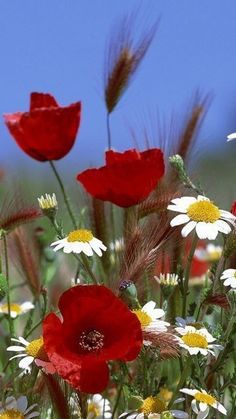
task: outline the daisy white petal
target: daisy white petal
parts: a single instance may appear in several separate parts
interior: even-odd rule
[[[236,139],[236,133],[232,133],[228,135],[227,136],[227,142],[231,141],[235,139]]]
[[[227,224],[227,222],[223,220],[217,220],[215,223],[216,227],[217,225],[218,231],[219,231],[225,234],[229,234],[231,232],[231,228],[229,224]]]
[[[10,351],[14,351],[18,352],[21,351],[25,351],[25,347],[19,346],[10,346],[5,350]]]
[[[184,214],[179,214],[181,215],[178,215],[172,219],[171,224],[172,227],[180,225],[190,221],[190,217],[189,219],[188,215]]]
[[[91,231],[84,229],[76,230],[69,233],[67,237],[61,240],[59,240],[51,244],[51,246],[56,246],[53,251],[57,251],[61,249],[67,254],[72,253],[80,254],[82,251],[86,256],[91,257],[95,253],[101,257],[103,251],[107,250],[106,246],[98,239],[94,237]]]
[[[40,416],[40,413],[38,412],[33,412],[31,413],[26,416],[26,419],[32,419],[32,418]]]
[[[196,227],[197,223],[195,221],[191,221],[187,224],[186,224],[185,228],[184,226],[181,232],[183,237],[187,237],[190,232]]]
[[[197,236],[201,239],[215,240],[219,232],[226,234],[230,234],[231,227],[228,223],[236,224],[236,218],[228,212],[220,209],[206,197],[200,195],[196,198],[184,197],[174,200],[167,208],[172,211],[178,212],[181,214],[176,216],[171,220],[170,225],[173,227],[186,223],[181,232],[183,237],[186,237],[195,227],[196,229]]]
[[[19,363],[19,367],[23,369],[27,369],[29,366],[30,365],[31,365],[34,360],[34,357],[32,356],[27,356],[23,358]]]
[[[167,209],[172,211],[179,212],[183,214],[186,214],[187,210],[184,208],[180,206],[176,205],[171,205],[171,204],[167,206]]]
[[[26,411],[28,403],[27,398],[26,396],[20,396],[17,401],[17,409],[24,413]]]
[[[207,223],[203,222],[198,222],[196,226],[196,232],[199,239],[206,239],[207,237]]]

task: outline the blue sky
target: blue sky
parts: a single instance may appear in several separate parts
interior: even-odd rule
[[[148,121],[147,115],[159,111],[161,118],[168,119],[174,110],[181,116],[193,92],[197,89],[213,96],[213,101],[201,132],[199,146],[202,153],[221,147],[222,151],[235,149],[236,144],[225,144],[225,138],[228,133],[236,130],[236,0],[209,0],[205,1],[189,0],[69,0],[3,0],[0,5],[0,43],[1,49],[0,106],[0,114],[27,110],[29,105],[29,95],[31,91],[51,92],[61,104],[65,105],[81,99],[83,103],[83,114],[81,128],[75,147],[61,164],[67,166],[73,163],[73,172],[79,171],[88,164],[102,162],[104,149],[106,145],[105,109],[103,101],[103,70],[105,46],[114,22],[123,14],[139,7],[139,15],[143,21],[149,16],[152,20],[161,17],[160,26],[152,45],[135,79],[112,117],[113,143],[116,149],[121,150],[134,146],[129,130],[129,126],[137,129],[141,125],[140,121]],[[11,138],[1,118],[0,126],[1,148],[0,162],[6,166],[20,164],[32,164]],[[39,167],[40,163],[34,162]]]

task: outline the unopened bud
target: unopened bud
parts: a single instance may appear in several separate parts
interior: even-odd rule
[[[135,306],[140,305],[138,304],[137,295],[137,290],[135,285],[132,281],[128,280],[121,280],[119,288],[120,296],[128,305]]]
[[[46,216],[50,219],[54,219],[57,211],[58,209],[58,205],[55,193],[51,194],[53,195],[45,194],[45,198],[43,195],[39,198],[38,199],[39,206],[45,216]]]
[[[173,414],[169,411],[164,411],[163,413],[162,411],[160,418],[163,419],[174,419],[174,418]]]

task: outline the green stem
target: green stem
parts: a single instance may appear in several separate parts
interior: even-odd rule
[[[183,386],[185,382],[188,375],[189,369],[189,358],[187,358],[185,362],[185,365],[183,370],[178,384],[175,391],[174,392],[172,396],[172,398],[168,406],[168,408],[169,410],[172,406],[175,400],[176,396],[179,391]]]
[[[43,318],[35,324],[25,336],[25,339],[29,338],[27,337],[31,335],[36,328],[42,324],[44,318]]]
[[[87,401],[88,397],[86,393],[78,392],[79,401],[80,403],[81,417],[82,419],[86,419],[88,415],[88,403]]]
[[[49,163],[55,175],[60,187],[64,200],[66,206],[72,222],[74,228],[77,229],[77,223],[71,207],[69,197],[68,197],[66,192],[61,178],[57,170],[53,161],[49,161]]]
[[[218,283],[219,283],[219,279],[221,274],[224,269],[226,261],[224,254],[223,254],[220,259],[218,263],[215,275],[212,291],[213,296],[214,295],[217,289]]]
[[[198,237],[196,233],[193,239],[190,251],[188,256],[187,261],[184,277],[183,294],[183,300],[182,315],[184,319],[186,315],[187,302],[188,294],[188,289],[189,281],[191,266],[194,254],[198,240]]]
[[[219,355],[214,365],[212,365],[208,375],[209,375],[216,371],[220,365],[222,360],[224,360],[228,350],[228,341],[231,332],[236,320],[236,307],[234,307],[234,309],[229,321],[228,324],[225,334],[224,339],[225,344],[224,348]]]
[[[7,297],[8,315],[8,319],[10,335],[13,336],[14,336],[14,329],[13,320],[11,316],[11,310],[10,293],[9,274],[8,254],[7,247],[7,241],[6,236],[4,233],[3,235],[4,250],[5,262],[5,271],[7,286]]]
[[[107,113],[106,120],[107,131],[108,143],[108,148],[110,151],[111,147],[111,136],[110,121],[110,115],[111,114]]]
[[[97,285],[98,285],[98,282],[92,270],[89,265],[88,260],[87,262],[86,256],[82,255],[81,256],[82,262],[80,261],[83,267],[87,272],[91,278],[93,283]]]
[[[119,405],[120,398],[122,393],[124,380],[123,374],[122,373],[122,378],[120,383],[120,387],[118,391],[116,400],[113,410],[112,414],[111,419],[114,419],[115,415]]]

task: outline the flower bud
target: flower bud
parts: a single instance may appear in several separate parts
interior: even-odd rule
[[[137,290],[135,285],[132,281],[128,280],[122,280],[120,283],[119,288],[120,296],[124,302],[125,302],[133,307],[139,306],[139,304],[137,298]]]
[[[43,195],[39,198],[38,199],[39,206],[45,216],[46,216],[51,220],[53,220],[55,217],[58,209],[58,205],[55,193],[51,194],[53,195],[45,194],[45,198]]]

